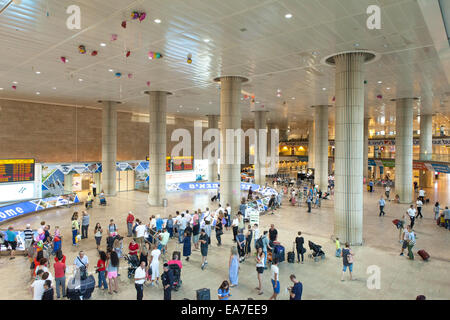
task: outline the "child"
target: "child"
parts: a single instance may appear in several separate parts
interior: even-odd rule
[[[44,291],[42,296],[42,300],[54,300],[54,292],[52,287],[51,286],[51,280],[45,280],[44,287]]]
[[[61,234],[60,231],[59,226],[55,226],[54,238],[55,237],[61,238]]]
[[[335,255],[336,257],[340,257],[341,254],[341,250],[339,238],[336,238],[336,251]]]

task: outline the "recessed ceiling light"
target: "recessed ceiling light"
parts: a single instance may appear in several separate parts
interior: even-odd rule
[[[354,45],[355,47],[359,47],[361,45],[359,43],[355,43]]]
[[[113,72],[113,69],[110,69],[107,71],[112,72]]]
[[[324,91],[327,89],[325,87],[321,89]]]
[[[4,88],[0,88],[0,90],[4,90]]]
[[[36,74],[40,74],[41,72],[40,71],[36,71]]]
[[[381,84],[382,84],[382,81],[379,81],[376,83]]]
[[[257,101],[255,102],[258,104],[261,102]]]
[[[245,100],[242,98],[241,96],[241,100]]]
[[[384,44],[383,47],[386,48],[388,47],[388,44]]]
[[[212,103],[212,101],[209,101],[210,106]]]
[[[55,90],[58,88],[54,87],[51,89]]]
[[[178,106],[181,108],[184,106],[182,105]]]
[[[297,98],[293,97],[290,99],[294,100]]]
[[[285,18],[289,19],[292,18],[292,14],[289,13],[285,15]]]
[[[199,109],[197,106],[196,110],[198,111]]]
[[[84,80],[80,78],[77,80],[81,82]]]
[[[13,81],[13,84],[18,84],[18,82],[17,81]]]
[[[177,112],[180,112],[178,109]]]
[[[314,52],[313,50],[312,55],[317,56],[319,55],[319,52],[315,51]]]
[[[37,95],[40,95],[40,92],[36,92]]]
[[[106,45],[106,43],[100,43],[100,46],[105,47]]]
[[[155,19],[154,22],[158,24],[162,22],[161,21],[160,19]]]
[[[385,89],[389,90],[392,88],[388,87]]]
[[[210,41],[210,39],[204,39],[205,44],[206,43],[209,43]]]

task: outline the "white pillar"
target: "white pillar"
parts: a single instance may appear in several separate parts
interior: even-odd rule
[[[249,81],[245,78],[236,76],[223,76],[215,79],[216,82],[220,82],[220,114],[221,126],[220,130],[221,134],[220,153],[220,200],[223,207],[229,202],[232,209],[232,215],[236,215],[240,202],[240,188],[241,150],[241,139],[235,135],[241,127],[241,110],[240,106],[241,86],[242,82]]]
[[[215,159],[207,159],[209,160],[208,173],[208,181],[211,182],[217,182],[218,180],[218,165]],[[207,115],[208,119],[208,125],[209,129],[218,129],[218,124],[219,116],[217,115]],[[219,158],[216,154],[216,158],[218,159]]]
[[[117,146],[117,115],[116,106],[117,102],[109,101],[98,101],[103,104],[102,113],[102,166],[101,189],[104,191],[105,195],[111,196],[115,196],[117,192],[116,187],[116,168]]]
[[[396,100],[396,128],[395,147],[396,151],[395,160],[395,193],[399,195],[400,199],[400,203],[411,203],[413,199],[412,195],[413,189],[413,106],[414,98],[402,98]]]
[[[266,167],[267,147],[269,143],[267,139],[267,120],[266,122],[267,111],[263,110],[254,111],[254,125],[256,133],[255,141],[254,156],[254,163],[255,169],[254,171],[255,183],[261,186],[265,185],[266,179]],[[263,130],[265,130],[265,140],[263,137]]]
[[[163,91],[146,91],[145,93],[149,95],[149,115],[150,119],[149,128],[149,189],[148,204],[152,206],[162,206],[162,202],[166,194],[166,122],[167,96],[171,94],[171,93]]]
[[[420,154],[419,159],[427,161],[432,160],[433,147],[432,142],[432,136],[433,132],[432,123],[432,115],[420,115],[420,136],[419,140],[420,148]],[[433,179],[433,172],[426,170],[421,170],[419,175],[420,180],[419,185],[426,188],[432,187]]]
[[[366,184],[368,181],[369,176],[368,171],[368,144],[369,134],[369,130],[368,128],[370,119],[369,118],[365,118],[364,121],[364,150],[363,169],[363,175],[366,179]]]
[[[315,135],[314,137],[315,131],[315,122],[313,119],[311,122],[310,120],[308,131],[308,168],[315,168],[315,156],[314,145]]]
[[[339,54],[327,59],[327,63],[336,65],[335,86],[336,92],[335,137],[335,217],[334,234],[343,242],[348,242],[354,245],[361,245],[363,241],[363,175],[364,115],[364,63],[375,58],[373,54],[363,51]]]
[[[318,105],[313,107],[315,112],[315,145],[314,149],[315,153],[315,171],[314,175],[315,179],[315,184],[319,186],[319,189],[325,192],[328,186],[328,111],[329,105]]]

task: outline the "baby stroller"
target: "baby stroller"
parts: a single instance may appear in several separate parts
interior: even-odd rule
[[[308,244],[311,251],[312,249],[312,253],[308,255],[310,259],[314,258],[314,261],[317,262],[319,257],[320,257],[323,259],[325,259],[325,254],[321,249],[322,246],[315,244],[311,241],[308,241]]]
[[[176,291],[178,291],[181,286],[182,282],[181,277],[181,271],[180,267],[176,264],[170,264],[169,266],[169,270],[171,270],[173,274],[173,281],[174,279],[173,285],[173,289]]]
[[[140,263],[139,259],[138,259],[137,255],[125,255],[124,258],[128,263],[128,278],[133,278],[135,273],[135,270],[139,267]]]

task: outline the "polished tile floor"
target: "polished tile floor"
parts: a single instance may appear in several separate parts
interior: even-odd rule
[[[333,200],[322,202],[322,207],[308,214],[305,207],[292,207],[285,196],[283,207],[274,214],[261,216],[261,229],[267,230],[272,222],[279,231],[279,239],[287,252],[291,250],[297,231],[302,231],[306,242],[310,240],[322,245],[327,259],[315,262],[305,256],[305,264],[280,263],[281,293],[278,299],[289,299],[285,288],[290,285],[289,275],[293,273],[304,284],[303,299],[413,299],[421,293],[429,299],[450,299],[450,279],[448,271],[450,267],[450,232],[436,226],[433,219],[432,204],[425,205],[423,212],[424,218],[416,222],[415,230],[418,238],[415,250],[426,249],[431,255],[430,261],[425,262],[417,255],[413,262],[401,256],[397,230],[391,221],[401,216],[407,205],[388,203],[385,209],[387,215],[379,218],[377,202],[382,192],[381,188],[377,188],[376,193],[364,193],[364,246],[353,248],[355,254],[354,281],[348,281],[348,273],[344,282],[340,281],[342,261],[334,256],[334,244],[331,239],[333,234]],[[90,261],[89,271],[93,274],[97,259],[93,228],[98,221],[106,228],[110,218],[114,218],[121,233],[126,234],[126,214],[131,209],[137,218],[147,221],[150,215],[157,214],[166,217],[177,210],[204,208],[217,208],[217,204],[209,203],[210,195],[207,191],[168,193],[169,206],[165,208],[152,208],[146,205],[146,193],[135,191],[119,193],[116,197],[108,198],[108,207],[95,206],[90,211],[91,218],[90,237],[81,241],[80,247],[87,253]],[[228,263],[232,234],[231,230],[223,235],[223,247],[218,247],[213,236],[208,259],[209,265],[203,272],[200,268],[201,257],[199,252],[193,252],[189,262],[183,261],[182,288],[172,295],[173,299],[195,299],[195,289],[210,287],[213,299],[221,282],[228,278]],[[28,260],[22,256],[10,261],[7,257],[0,257],[0,282],[3,288],[0,292],[0,299],[31,299]],[[73,210],[81,211],[83,207],[79,206],[68,209],[52,210],[15,220],[12,225],[17,228],[23,228],[29,222],[35,229],[43,219],[53,227],[57,225],[61,228],[63,236],[63,250],[70,264],[74,259],[79,249],[72,246],[70,220]],[[256,291],[257,281],[254,258],[241,263],[238,288],[232,288],[232,299],[268,299],[271,294],[270,269],[263,273],[263,295],[258,296]],[[92,299],[136,299],[134,284],[126,276],[127,261],[122,260],[118,294],[110,295],[103,291],[95,289]],[[442,179],[435,187],[427,190],[433,203],[438,198],[443,205],[450,204],[449,182]],[[380,289],[369,289],[366,282],[369,278],[368,267],[376,265],[380,268]],[[144,299],[163,299],[162,287],[149,287],[144,289]],[[169,244],[169,251],[183,249],[172,240]],[[129,238],[125,238],[124,247],[128,248]]]

